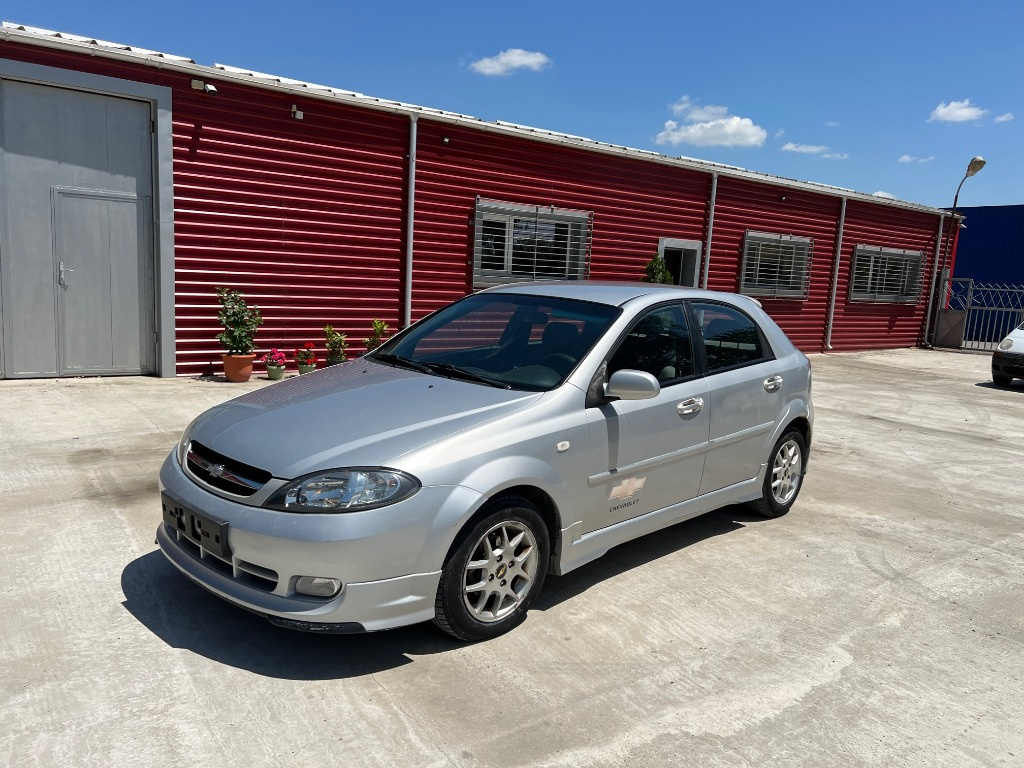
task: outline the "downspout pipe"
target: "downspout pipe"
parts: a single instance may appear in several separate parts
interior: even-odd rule
[[[409,159],[408,182],[406,214],[406,246],[404,272],[404,286],[402,328],[408,327],[412,321],[412,289],[414,258],[415,195],[416,177],[416,160],[418,116],[410,113]]]
[[[930,287],[928,309],[924,329],[924,346],[931,346],[933,339],[931,324],[933,309],[934,307],[937,315],[937,306],[938,298],[936,294],[936,287],[940,266],[940,256],[942,252],[942,248],[945,214],[940,214],[936,242],[936,246],[933,258],[933,273]]]
[[[844,195],[841,199],[841,207],[835,252],[835,259],[828,316],[826,329],[825,350],[830,352],[833,348],[831,341],[832,335],[840,269],[847,204],[848,198]]]
[[[715,209],[717,194],[717,187],[719,174],[716,172],[712,174],[712,186],[710,196],[710,200],[708,217],[707,238],[705,245],[705,251],[704,266],[701,284],[702,289],[707,289],[708,285],[709,271],[713,232]]]

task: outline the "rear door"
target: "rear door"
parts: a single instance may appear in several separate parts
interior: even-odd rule
[[[706,380],[708,389],[706,404],[710,420],[709,443],[699,493],[708,493],[754,478],[767,457],[769,441],[782,408],[783,387],[780,365],[755,321],[737,308],[714,302],[691,302],[694,320],[701,333],[694,335],[701,340],[707,364]]]

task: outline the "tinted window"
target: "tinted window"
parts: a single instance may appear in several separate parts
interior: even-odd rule
[[[515,294],[484,294],[468,297],[430,316],[380,347],[377,352],[434,367],[448,365],[512,388],[536,391],[550,389],[560,384],[620,313],[619,308],[583,301]]]
[[[685,314],[680,304],[656,308],[643,315],[632,327],[611,357],[608,368],[608,376],[620,369],[632,369],[648,372],[663,383],[691,376],[694,372],[691,342]]]
[[[700,328],[707,360],[709,373],[759,361],[770,357],[762,342],[761,335],[754,321],[742,312],[727,306],[717,304],[694,302],[692,305],[696,312]]]

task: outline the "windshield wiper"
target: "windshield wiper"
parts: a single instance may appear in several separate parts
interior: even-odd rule
[[[424,365],[435,373],[465,380],[505,389],[511,389],[511,385],[504,382],[469,371],[458,367],[450,363],[429,362]]]
[[[408,368],[423,373],[433,375],[434,372],[430,368],[423,364],[413,360],[393,354],[382,353],[373,355],[370,359],[394,365],[394,366]]]

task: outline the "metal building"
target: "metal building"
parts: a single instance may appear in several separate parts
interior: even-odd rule
[[[212,370],[218,359],[215,287],[234,287],[261,308],[266,321],[257,338],[261,348],[322,344],[325,322],[348,334],[357,353],[374,317],[396,329],[479,287],[534,278],[638,280],[651,256],[661,252],[679,283],[754,294],[803,351],[910,347],[923,341],[946,211],[687,158],[673,158],[567,135],[364,96],[360,94],[92,39],[4,23],[0,38],[0,339],[0,376],[17,377],[133,373],[193,375]]]

